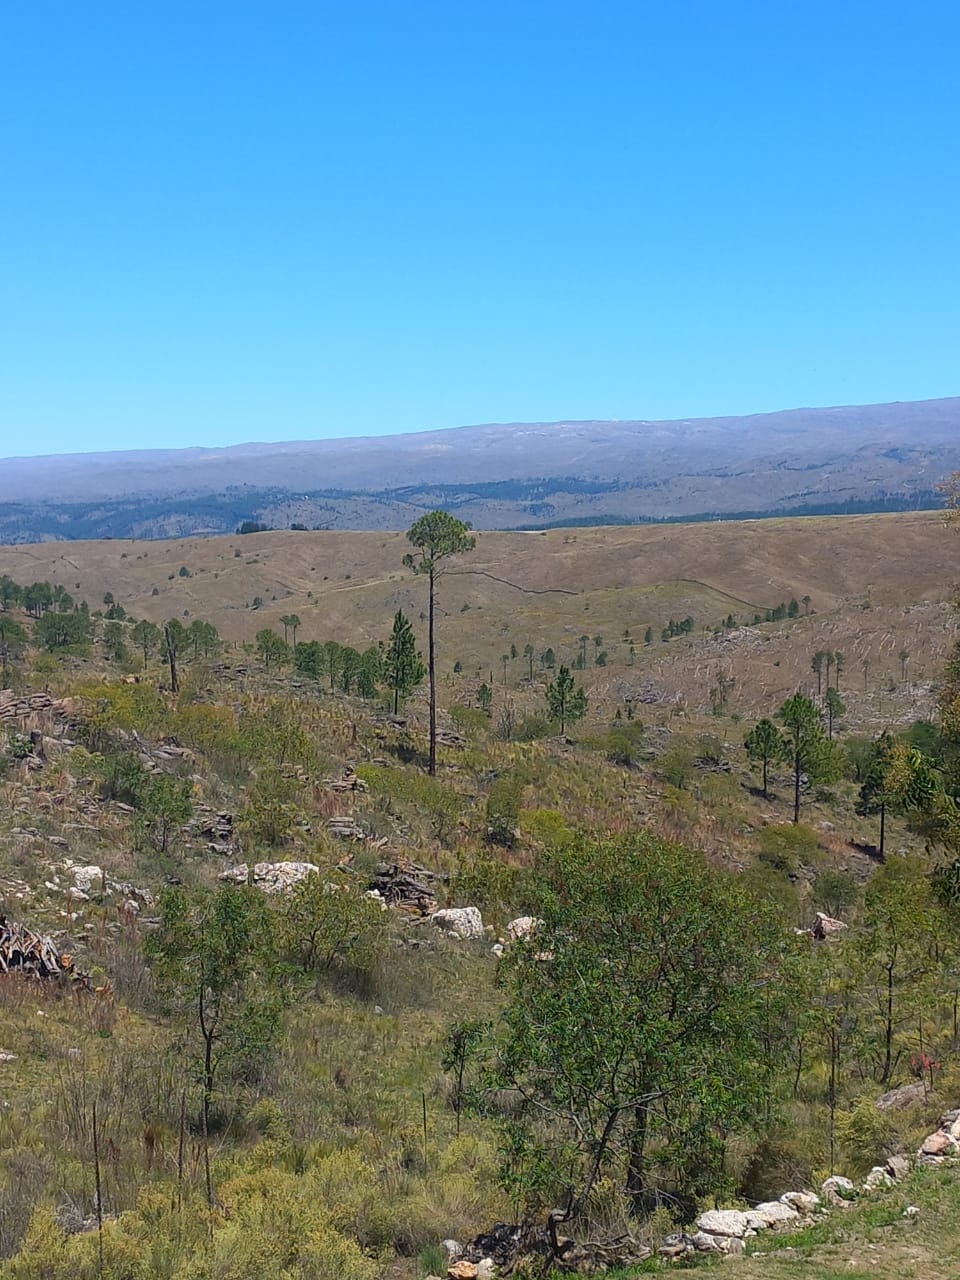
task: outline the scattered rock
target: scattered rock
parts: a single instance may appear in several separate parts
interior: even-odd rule
[[[921,1081],[905,1084],[891,1090],[884,1094],[876,1101],[875,1106],[879,1111],[900,1110],[919,1102],[925,1101],[927,1092],[925,1084]]]
[[[893,1185],[893,1179],[883,1166],[875,1166],[870,1171],[861,1184],[861,1190],[865,1192],[871,1192]]]
[[[105,883],[105,873],[101,867],[93,864],[84,866],[78,866],[71,868],[76,887],[81,893],[89,894],[92,888],[96,891],[102,890]]]
[[[821,1187],[823,1198],[828,1204],[835,1206],[847,1206],[857,1197],[857,1189],[850,1179],[838,1175],[834,1175],[824,1181]]]
[[[742,1238],[751,1226],[747,1213],[733,1209],[707,1210],[696,1219],[696,1224],[701,1233],[705,1233],[712,1236],[729,1237],[733,1236]]]
[[[754,1230],[760,1230],[794,1222],[800,1217],[798,1211],[790,1205],[781,1201],[773,1201],[760,1204],[746,1214],[748,1227]]]
[[[463,1259],[461,1259],[452,1263],[448,1268],[447,1275],[450,1280],[476,1280],[478,1275],[479,1265]]]
[[[522,916],[508,923],[507,928],[508,941],[514,941],[527,940],[533,936],[542,925],[542,921],[532,916]]]
[[[848,928],[845,923],[837,919],[831,918],[822,912],[817,912],[812,930],[812,937],[818,941],[825,941],[837,935]]]
[[[951,1110],[941,1116],[939,1129],[925,1140],[918,1153],[918,1163],[929,1166],[938,1166],[955,1157],[960,1153],[960,1110]]]
[[[911,1166],[909,1160],[906,1156],[897,1154],[889,1158],[885,1166],[886,1171],[895,1182],[901,1180],[909,1174]]]
[[[782,1203],[790,1206],[799,1213],[808,1215],[814,1213],[821,1205],[821,1198],[811,1191],[790,1191],[781,1196]]]

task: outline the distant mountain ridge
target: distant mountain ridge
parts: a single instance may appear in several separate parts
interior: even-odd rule
[[[165,537],[230,531],[244,518],[281,527],[404,528],[425,509],[444,505],[482,529],[824,511],[900,509],[936,505],[935,484],[960,465],[960,397],[927,401],[791,410],[759,415],[671,421],[589,421],[482,425],[384,437],[240,445],[217,449],[145,450],[0,460],[0,541],[14,542],[83,537]]]

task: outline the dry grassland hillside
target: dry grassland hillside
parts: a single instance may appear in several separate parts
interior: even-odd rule
[[[925,707],[926,683],[942,666],[955,625],[948,604],[960,576],[956,540],[945,536],[940,515],[930,512],[518,533],[480,532],[475,552],[452,563],[441,587],[441,672],[468,692],[481,679],[515,692],[522,704],[539,682],[541,653],[552,647],[559,661],[573,662],[587,636],[584,679],[591,692],[592,717],[606,718],[612,706],[631,699],[692,711],[706,709],[719,671],[735,681],[730,704],[745,714],[770,707],[800,684],[815,683],[809,659],[819,648],[842,652],[850,722],[862,728],[912,718]],[[212,621],[226,640],[239,648],[265,626],[281,631],[280,617],[296,612],[302,620],[297,639],[332,639],[360,647],[386,637],[393,611],[403,608],[424,638],[425,585],[401,564],[409,543],[400,533],[330,531],[269,533],[164,542],[108,541],[0,547],[0,571],[22,582],[49,579],[96,606],[110,590],[130,614],[158,621],[177,615]],[[800,616],[753,626],[755,617],[794,599]],[[692,634],[661,641],[669,619],[694,618]],[[533,686],[523,651],[529,643],[535,649]],[[731,614],[737,626],[718,631]]]

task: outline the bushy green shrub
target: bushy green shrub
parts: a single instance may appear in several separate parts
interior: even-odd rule
[[[519,834],[519,819],[522,791],[522,782],[514,775],[507,774],[495,780],[487,799],[486,812],[486,833],[488,841],[510,848],[515,844]]]

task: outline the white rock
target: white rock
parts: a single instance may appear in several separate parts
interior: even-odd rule
[[[100,890],[104,879],[104,871],[100,866],[92,865],[72,867],[72,872],[76,888],[82,892],[89,894],[92,887]]]
[[[780,1198],[783,1203],[795,1209],[799,1214],[810,1214],[816,1211],[821,1204],[821,1198],[811,1191],[791,1191],[786,1193]]]
[[[701,1231],[713,1236],[742,1238],[751,1225],[745,1212],[731,1209],[707,1210],[696,1219],[696,1224]]]
[[[821,1187],[824,1199],[829,1203],[835,1205],[843,1205],[848,1204],[857,1197],[857,1189],[850,1179],[838,1175],[834,1175],[824,1181]]]
[[[493,1280],[495,1273],[495,1264],[492,1258],[484,1257],[477,1265],[477,1273],[476,1280]]]
[[[248,880],[248,868],[246,864],[239,864],[222,871],[218,876],[218,880],[238,884],[246,884]]]
[[[716,1253],[720,1252],[718,1238],[708,1233],[699,1230],[692,1238],[693,1247],[699,1252],[707,1252]]]
[[[903,1212],[903,1216],[912,1218],[919,1216],[921,1211],[916,1205],[908,1205]]]
[[[800,1216],[796,1209],[781,1201],[773,1201],[759,1204],[746,1215],[750,1227],[757,1230],[778,1226],[796,1221]]]
[[[449,1260],[454,1260],[462,1254],[463,1250],[461,1244],[455,1239],[449,1238],[441,1241],[440,1247],[446,1252]]]
[[[524,916],[511,921],[507,926],[507,933],[510,941],[517,941],[529,939],[542,925],[542,921],[536,917]]]
[[[254,884],[268,894],[290,892],[294,886],[310,875],[319,871],[317,865],[306,862],[288,862],[264,863],[254,865]]]
[[[505,949],[503,944],[499,942],[496,942],[491,949],[493,955],[497,957],[498,959],[502,957]]]
[[[480,911],[474,907],[440,909],[432,913],[428,918],[433,925],[462,940],[475,940],[483,937],[484,929]]]
[[[893,1179],[882,1166],[874,1166],[870,1171],[861,1184],[861,1189],[866,1192],[870,1192],[893,1185]]]

